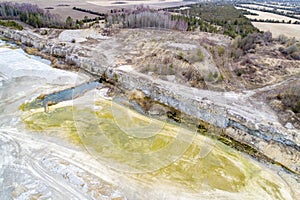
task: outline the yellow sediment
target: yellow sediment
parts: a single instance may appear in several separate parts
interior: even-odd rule
[[[66,140],[78,145],[85,145],[85,147],[100,158],[127,166],[141,170],[143,168],[147,169],[147,165],[158,165],[161,158],[167,157],[169,152],[163,150],[167,149],[175,143],[179,149],[183,146],[187,147],[178,158],[172,162],[160,165],[157,169],[147,172],[134,174],[130,175],[138,179],[152,183],[156,181],[168,183],[179,187],[185,187],[194,191],[204,191],[218,190],[235,193],[239,192],[248,193],[253,191],[262,196],[266,195],[275,199],[290,199],[281,192],[286,186],[278,181],[278,178],[272,176],[269,172],[262,169],[260,165],[236,151],[226,146],[219,142],[200,135],[196,135],[191,131],[169,123],[160,121],[140,114],[127,108],[104,99],[97,101],[95,110],[89,107],[67,106],[62,104],[58,104],[51,107],[49,113],[45,113],[41,110],[28,112],[27,111],[23,119],[29,129],[37,131],[41,131]],[[158,131],[151,136],[145,137],[138,137],[127,133],[137,127],[146,127],[148,126],[159,127]],[[190,136],[192,140],[182,140],[177,136],[180,134]],[[152,155],[159,155],[153,159]]]

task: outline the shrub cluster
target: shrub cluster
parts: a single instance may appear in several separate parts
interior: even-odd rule
[[[288,57],[296,60],[300,60],[300,43],[295,43],[291,45],[290,45],[285,48],[281,47],[280,46],[279,51]]]
[[[9,21],[11,20],[6,21],[0,20],[0,25],[3,26],[9,27],[12,28],[19,30],[23,30],[23,26],[22,26],[16,22],[14,21]]]
[[[261,33],[256,33],[250,34],[244,38],[242,39],[238,39],[236,46],[242,50],[243,50],[244,53],[248,52],[251,49],[255,49],[257,44],[260,44],[265,45],[272,41],[272,36],[271,32],[268,31],[263,34]]]
[[[277,97],[285,106],[289,108],[295,113],[300,113],[300,85],[299,83],[295,83],[297,84],[292,85],[284,92],[278,95],[277,96]]]

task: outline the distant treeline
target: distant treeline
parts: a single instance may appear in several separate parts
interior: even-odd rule
[[[97,12],[95,11],[85,9],[76,7],[73,7],[73,10],[75,10],[91,14],[96,15],[101,17],[98,19],[105,19],[106,15],[107,14]]]
[[[164,9],[170,12],[175,12],[182,16],[185,16],[189,24],[189,29],[193,30],[194,29],[199,29],[201,31],[220,33],[227,35],[234,38],[240,34],[243,38],[249,34],[259,32],[259,30],[252,25],[250,20],[245,17],[244,16],[241,10],[235,9],[233,5],[226,3],[219,2],[217,3],[200,3],[187,6],[183,6]],[[186,9],[180,9],[183,7],[189,7]]]
[[[247,10],[241,10],[242,14],[245,15],[259,16],[259,14],[251,12]]]
[[[273,10],[263,9],[251,7],[240,5],[242,4],[239,4],[236,6],[247,9],[260,11],[265,12],[267,12],[280,15],[288,17],[295,19],[296,19],[300,20],[300,17],[298,17],[292,14],[286,13],[285,13],[282,11]]]
[[[181,7],[176,7],[160,10],[150,9],[149,7],[139,6],[135,7],[132,9],[117,9],[111,10],[106,19],[108,27],[116,24],[125,28],[145,28],[149,27],[156,28],[163,28],[184,31],[193,31],[197,29],[201,31],[216,33],[221,33],[233,37],[240,35],[244,37],[249,34],[259,32],[259,30],[252,25],[250,20],[246,18],[240,10],[235,9],[233,5],[226,4],[207,3],[195,4],[183,7],[188,7],[188,9],[181,9]],[[179,14],[172,14],[173,11]]]
[[[287,21],[287,22],[283,20],[282,21],[278,20],[268,19],[264,20],[262,19],[258,19],[254,18],[256,19],[251,19],[251,21],[256,22],[261,22],[274,23],[278,23],[293,24],[300,24],[300,21],[296,21],[292,23],[291,20]]]
[[[34,27],[37,28],[45,27],[50,28],[64,28],[71,29],[84,28],[93,25],[93,23],[86,25],[85,23],[92,22],[96,22],[102,17],[97,17],[93,19],[86,16],[83,20],[73,20],[70,16],[63,21],[59,15],[51,14],[49,10],[45,11],[37,6],[32,4],[24,3],[0,2],[0,19],[9,20],[18,20]],[[2,25],[13,26],[18,29],[21,28],[15,24],[11,24],[14,22],[5,22],[7,23],[2,22]],[[103,19],[104,14],[101,14]]]
[[[65,27],[65,22],[61,21],[59,16],[57,15],[50,14],[49,10],[45,12],[43,9],[41,9],[36,5],[31,4],[27,3],[19,3],[5,2],[1,2],[0,5],[0,19],[11,20],[19,20],[25,23],[37,28],[40,27]]]
[[[132,9],[112,10],[106,19],[109,26],[114,24],[118,24],[125,28],[155,28],[170,29],[184,31],[188,30],[188,23],[183,19],[173,17],[168,13],[164,11],[160,11],[152,9],[143,6],[139,6]]]

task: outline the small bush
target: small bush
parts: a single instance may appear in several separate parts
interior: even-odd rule
[[[252,60],[248,57],[246,58],[244,58],[241,63],[241,65],[249,65],[247,66],[252,65],[253,65],[253,64]]]
[[[281,96],[281,100],[283,104],[284,105],[288,108],[290,108],[293,112],[298,113],[300,113],[300,83],[298,82],[293,82],[286,90],[283,94],[279,95]]]
[[[183,52],[180,52],[178,56],[180,60],[181,58],[181,60],[184,59],[184,57]]]
[[[181,51],[177,56],[176,54],[176,58],[182,61],[190,64],[191,62],[191,60],[185,57],[183,53]]]
[[[118,81],[118,77],[117,74],[114,74],[114,80],[117,84]]]
[[[175,75],[174,67],[173,64],[170,64],[169,67],[169,75]]]
[[[209,72],[208,79],[208,81],[213,81],[214,79],[213,73],[211,72]]]
[[[278,41],[282,44],[286,44],[288,40],[288,37],[282,34],[278,36]]]
[[[243,70],[242,69],[238,69],[237,71],[236,69],[236,74],[237,76],[241,76],[243,74]]]
[[[217,78],[219,76],[217,71],[215,71],[213,75],[214,78]]]
[[[164,63],[162,64],[166,64],[165,65],[171,62],[171,61],[170,57],[165,57],[162,62]]]
[[[285,48],[281,47],[279,47],[279,51],[283,54],[287,55],[288,54]]]
[[[222,46],[218,46],[217,50],[218,52],[218,54],[219,56],[223,56],[225,52],[225,48]]]
[[[293,112],[298,113],[300,113],[300,99],[293,108]]]
[[[231,58],[232,56],[235,60],[240,58],[243,54],[243,51],[239,48],[235,48],[231,50]]]
[[[194,62],[202,62],[204,59],[204,55],[201,49],[197,49],[199,50],[197,52],[194,60],[196,61]]]
[[[223,75],[221,73],[218,79],[218,81],[223,81],[224,79]]]
[[[215,52],[214,48],[212,47],[210,47],[209,50],[211,53],[212,54],[216,53]]]
[[[239,48],[243,50],[245,52],[251,49],[255,49],[255,45],[258,35],[259,34],[253,34],[249,35],[247,37],[243,38],[240,44],[239,43]]]
[[[44,29],[43,28],[40,32],[41,35],[47,35],[48,33],[48,31]]]
[[[232,42],[231,46],[236,49],[237,48],[239,47],[242,40],[242,37],[239,35],[236,37],[235,38]]]
[[[292,54],[299,51],[298,47],[296,45],[293,45],[289,46],[286,50],[288,54]]]
[[[296,60],[300,60],[300,52],[295,52],[291,54],[291,57]]]
[[[263,37],[265,42],[271,42],[272,40],[272,33],[270,31],[266,31],[268,32],[265,32],[263,36],[265,37]]]

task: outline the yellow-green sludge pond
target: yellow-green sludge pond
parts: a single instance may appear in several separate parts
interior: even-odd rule
[[[61,138],[76,145],[83,146],[97,159],[104,162],[108,166],[137,180],[151,184],[165,184],[174,187],[183,188],[200,197],[202,191],[207,196],[207,191],[211,195],[215,192],[219,195],[229,196],[241,195],[250,199],[261,197],[273,199],[292,199],[291,193],[287,192],[288,187],[280,178],[267,169],[263,169],[257,162],[219,142],[198,134],[190,130],[182,128],[177,125],[149,118],[111,101],[99,98],[96,102],[93,109],[84,103],[74,106],[64,106],[51,109],[48,113],[42,111],[28,114],[23,119],[29,129],[39,132],[48,133],[55,137]],[[144,137],[137,137],[138,133],[129,133],[143,126],[147,129],[154,129],[155,135]],[[141,136],[144,134],[140,128]],[[176,135],[182,133],[183,137]]]
[[[79,98],[63,101],[47,107],[45,112],[44,107],[26,107],[38,97],[41,99],[46,98],[40,94],[47,94],[67,88],[84,82],[88,79],[85,75],[55,69],[25,54],[18,49],[12,49],[2,45],[0,49],[1,103],[0,142],[1,146],[0,173],[0,199],[139,199],[283,199],[297,199],[299,194],[299,183],[296,177],[279,167],[260,163],[249,156],[225,145],[218,141],[200,134],[194,130],[169,120],[161,120],[146,116],[118,103],[112,98],[105,98],[105,88],[96,88],[84,93]]]

